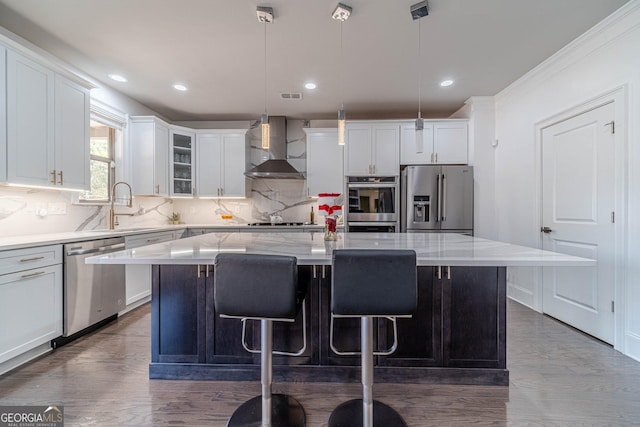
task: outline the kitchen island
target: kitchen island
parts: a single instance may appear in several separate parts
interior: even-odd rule
[[[182,379],[256,380],[260,378],[259,355],[247,353],[241,345],[241,321],[221,318],[215,313],[214,298],[213,263],[217,254],[222,252],[292,255],[298,258],[299,281],[307,288],[306,308],[308,345],[303,355],[298,357],[275,356],[273,372],[275,381],[358,381],[360,377],[359,356],[337,356],[329,348],[331,257],[333,249],[414,249],[417,255],[418,281],[418,308],[412,319],[398,319],[399,341],[398,350],[390,356],[377,356],[375,362],[376,382],[442,382],[449,383],[507,385],[509,377],[506,362],[506,269],[512,266],[594,266],[596,261],[587,259],[456,234],[410,233],[340,233],[337,241],[327,242],[320,233],[222,233],[204,235],[93,257],[88,262],[106,264],[153,264],[152,319],[152,345],[149,378]],[[290,350],[299,348],[302,340],[302,323],[300,317],[294,324],[274,323],[274,349]],[[336,319],[334,332],[337,348],[357,351],[359,344],[359,319]],[[388,321],[380,320],[376,326],[375,346],[386,349],[392,339],[392,328]],[[259,326],[249,323],[247,340],[257,346],[259,342]]]

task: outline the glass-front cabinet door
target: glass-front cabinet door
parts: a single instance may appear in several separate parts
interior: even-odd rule
[[[172,162],[171,173],[171,196],[194,196],[194,149],[194,133],[173,129],[171,132],[171,158]]]

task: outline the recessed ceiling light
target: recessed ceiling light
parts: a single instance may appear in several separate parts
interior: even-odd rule
[[[445,87],[451,86],[454,82],[453,80],[448,79],[443,81],[440,84],[440,86]]]
[[[187,91],[187,87],[185,85],[181,84],[175,84],[174,83],[173,88],[180,91]]]
[[[113,80],[119,82],[127,82],[128,80],[124,76],[117,74],[110,74],[109,77]]]
[[[316,89],[317,85],[316,84],[312,82],[309,82],[305,84],[305,88],[308,89]]]

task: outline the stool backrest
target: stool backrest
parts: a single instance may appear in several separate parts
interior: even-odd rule
[[[353,316],[393,316],[410,315],[415,311],[417,303],[417,277],[416,254],[414,250],[406,250],[345,249],[333,251],[331,309],[333,314]]]
[[[216,312],[222,315],[253,318],[278,319],[295,319],[299,307],[298,300],[300,296],[298,290],[297,258],[288,256],[222,253],[217,255],[214,265],[214,300]]]

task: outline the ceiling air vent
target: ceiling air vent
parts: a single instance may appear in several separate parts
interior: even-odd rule
[[[280,93],[280,98],[284,100],[301,100],[302,98],[302,93],[297,92],[288,92],[284,93]]]

